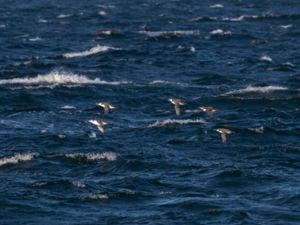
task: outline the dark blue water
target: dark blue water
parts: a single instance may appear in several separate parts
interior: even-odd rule
[[[0,224],[215,224],[300,224],[300,4],[298,0],[257,1],[229,0],[225,1],[167,0],[128,1],[114,0],[65,1],[51,0],[0,0]],[[178,118],[168,98],[181,98],[185,103]],[[105,100],[117,107],[107,116],[95,104]],[[222,127],[232,130],[233,134],[228,136],[228,144],[223,144],[220,136],[214,129]],[[107,122],[104,135],[96,127],[87,122],[91,119],[101,119]],[[200,110],[200,106],[214,106],[218,111],[210,116]]]

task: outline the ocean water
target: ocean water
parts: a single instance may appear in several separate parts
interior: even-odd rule
[[[299,0],[254,1],[238,0],[203,1],[189,0],[146,0],[142,1],[100,0],[79,1],[37,0],[0,0],[0,224],[171,224],[282,224],[289,225],[300,224],[300,7]],[[214,130],[221,127],[233,130],[226,144],[222,143],[220,135]],[[101,119],[108,123],[102,135],[96,127],[89,123],[90,119]],[[170,97],[184,100],[180,116],[176,116]],[[107,115],[95,103],[106,101],[117,107]],[[214,106],[218,111],[209,116],[199,109],[203,106]]]

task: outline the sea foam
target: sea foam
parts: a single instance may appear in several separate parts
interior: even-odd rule
[[[115,161],[117,158],[117,154],[113,152],[108,152],[96,153],[93,152],[89,153],[73,153],[64,155],[68,158],[75,159],[79,160],[82,159],[89,161],[102,161],[100,160]]]
[[[221,4],[213,4],[215,5],[210,5],[209,8],[221,8],[225,7]]]
[[[272,62],[273,61],[272,58],[266,55],[263,56],[259,58],[261,59],[259,60],[263,61]]]
[[[102,84],[111,85],[117,85],[121,84],[128,83],[127,81],[118,81],[112,82],[100,80],[99,78],[91,79],[85,76],[71,73],[63,71],[56,71],[56,70],[44,75],[38,75],[35,77],[16,78],[10,79],[4,79],[0,80],[0,85],[8,85],[6,84],[15,85],[21,85],[25,88],[43,88],[44,87],[53,88],[57,86],[68,86],[68,87],[84,85],[91,85],[93,84],[98,85]],[[32,85],[30,86],[28,87],[28,85]]]
[[[248,86],[248,87],[241,89],[230,91],[223,94],[221,95],[225,96],[226,95],[236,94],[253,93],[251,92],[258,93],[268,93],[276,91],[283,91],[288,90],[288,88],[279,86],[266,86],[262,87]]]
[[[31,161],[36,155],[35,153],[24,153],[22,154],[18,153],[14,155],[13,156],[0,158],[0,167],[8,164],[16,164],[27,161]]]
[[[169,119],[161,121],[157,121],[154,123],[149,125],[148,127],[163,127],[165,126],[179,124],[179,125],[192,124],[202,124],[206,123],[206,121],[202,119],[185,119],[181,120],[177,119]]]
[[[67,53],[63,54],[63,57],[66,58],[73,58],[84,57],[100,53],[106,52],[110,50],[120,50],[120,48],[117,48],[108,46],[104,46],[96,45],[96,46],[88,50],[80,52]]]
[[[217,29],[210,32],[211,35],[230,35],[233,34],[229,31],[225,31],[221,29]]]
[[[199,30],[177,30],[173,31],[139,31],[140,34],[144,34],[150,37],[154,37],[152,38],[158,37],[169,36],[173,36],[194,35],[198,35],[200,34]]]

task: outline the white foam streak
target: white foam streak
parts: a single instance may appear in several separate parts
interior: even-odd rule
[[[88,50],[80,52],[68,53],[63,54],[63,57],[66,58],[71,58],[84,57],[92,55],[99,53],[106,52],[110,50],[121,50],[118,48],[116,48],[108,46],[102,46],[98,45]]]
[[[31,161],[36,155],[35,153],[26,153],[22,154],[18,153],[13,156],[0,158],[0,167],[8,164],[16,164],[27,161]]]
[[[240,89],[228,92],[224,94],[222,94],[223,96],[226,95],[236,94],[251,93],[251,92],[258,93],[268,93],[276,91],[283,91],[288,90],[288,88],[279,86],[273,86],[257,87],[249,86],[243,89]]]
[[[47,23],[48,21],[44,19],[39,19],[38,22],[41,23]]]
[[[66,106],[61,107],[61,109],[69,110],[72,109],[76,109],[76,107],[74,106],[68,105],[64,105]]]
[[[280,28],[287,29],[292,27],[292,25],[290,24],[286,25],[281,25]]]
[[[202,119],[186,119],[182,120],[178,119],[166,119],[168,120],[161,121],[157,121],[154,123],[149,125],[148,127],[163,127],[169,125],[180,124],[178,125],[193,124],[201,124],[206,123],[206,121]]]
[[[73,16],[70,14],[59,14],[61,15],[57,16],[57,18],[65,18]]]
[[[115,153],[111,152],[93,153],[93,152],[91,153],[78,153],[66,154],[65,156],[68,158],[76,159],[81,158],[83,158],[90,161],[99,161],[103,160],[114,161],[117,159],[117,155]]]
[[[263,61],[272,62],[273,61],[271,57],[265,55],[265,56],[260,57],[260,60]]]
[[[198,35],[200,34],[199,30],[177,30],[173,31],[139,31],[140,34],[144,34],[150,37],[157,37],[169,35],[177,36],[184,35]]]
[[[217,29],[210,32],[211,35],[230,35],[233,34],[229,31],[225,31],[221,29]]]
[[[95,84],[98,85],[100,84],[117,85],[129,82],[124,81],[116,82],[110,82],[101,80],[98,78],[93,79],[89,79],[88,77],[82,75],[78,75],[61,71],[53,71],[48,74],[44,75],[39,75],[35,77],[16,78],[10,79],[6,79],[0,80],[0,85],[8,84],[29,85],[38,85],[38,88],[43,87],[53,88],[60,85],[63,86],[68,86],[74,87],[72,86],[87,85]],[[35,87],[31,87],[29,88],[33,88]]]
[[[84,198],[84,199],[99,200],[109,199],[109,196],[106,194],[91,194],[85,197]]]
[[[36,41],[40,41],[43,40],[39,37],[34,37],[36,38],[30,38],[29,41],[36,42]]]
[[[209,8],[221,8],[225,7],[221,4],[213,4],[215,5],[210,5]]]
[[[226,20],[234,22],[240,21],[244,20],[247,16],[243,15],[238,17],[232,18],[224,18],[224,20]]]

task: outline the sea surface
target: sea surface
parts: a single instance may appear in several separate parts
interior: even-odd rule
[[[131,0],[127,1],[119,0],[0,0],[0,225],[39,224],[73,225],[92,224],[159,224],[163,225],[186,224],[224,224],[295,225],[300,223],[300,0]],[[88,123],[90,119],[101,119],[108,123],[102,135],[94,125]],[[182,98],[181,116],[177,116],[169,98]],[[116,107],[107,116],[95,103],[108,102]],[[227,137],[227,144],[223,144],[217,128],[227,128],[234,132]],[[201,112],[201,106],[212,106],[218,110],[212,114]]]

